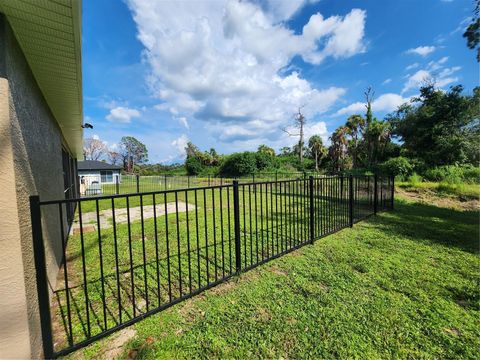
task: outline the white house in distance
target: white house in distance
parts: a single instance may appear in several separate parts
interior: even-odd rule
[[[78,174],[80,181],[80,191],[81,195],[94,195],[101,194],[101,184],[115,184],[121,182],[121,174],[122,166],[112,165],[102,161],[86,160],[84,161],[78,161]]]

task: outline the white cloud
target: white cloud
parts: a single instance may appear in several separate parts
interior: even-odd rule
[[[392,79],[390,78],[385,79],[382,83],[384,85],[391,83]]]
[[[404,98],[400,95],[393,93],[387,93],[380,96],[372,102],[372,111],[382,111],[389,112],[395,110],[402,104],[409,101],[409,98]],[[362,114],[366,111],[365,102],[358,102],[350,104],[350,105],[339,110],[334,115],[349,115],[358,113]]]
[[[266,10],[269,15],[272,19],[274,23],[287,20],[289,19],[296,13],[307,3],[314,3],[320,0],[301,0],[297,1],[287,0],[266,0]]]
[[[451,76],[462,68],[459,66],[455,66],[447,68],[444,67],[444,64],[448,61],[448,57],[445,56],[436,61],[430,61],[425,69],[419,70],[414,74],[408,76],[405,84],[402,91],[402,94],[408,91],[413,89],[417,89],[422,86],[425,81],[433,81],[437,87],[441,88],[445,86],[455,82],[459,80],[459,77]]]
[[[189,141],[188,137],[184,134],[178,138],[171,142],[171,146],[175,149],[176,155],[176,156],[172,158],[172,159],[176,157],[182,159],[186,157],[186,151],[185,149]]]
[[[188,121],[186,117],[179,117],[178,120],[186,129],[189,129],[189,126]]]
[[[366,15],[365,10],[354,9],[343,18],[337,16],[333,16],[326,19],[319,13],[313,15],[303,29],[303,35],[308,38],[318,39],[324,37],[325,35],[332,34],[328,39],[323,50],[306,53],[303,57],[306,61],[315,64],[321,63],[326,57],[331,56],[335,58],[349,57],[365,51],[365,46],[363,42],[364,30]]]
[[[430,61],[427,66],[427,69],[430,71],[435,71],[443,67],[443,64],[448,61],[448,57],[446,56],[444,57],[443,57],[437,61]]]
[[[431,76],[429,72],[425,70],[418,70],[416,73],[410,76],[405,84],[403,89],[402,92],[403,93],[407,92],[408,90],[415,89],[419,88],[423,83],[431,79]]]
[[[412,48],[406,51],[406,53],[419,55],[423,57],[425,57],[436,50],[435,46],[420,46],[416,48]]]
[[[138,0],[127,0],[138,29],[138,37],[145,47],[144,58],[151,67],[151,75],[147,81],[156,97],[162,100],[161,110],[175,109],[175,116],[188,118],[191,126],[193,121],[206,120],[209,124],[220,124],[216,129],[206,126],[216,136],[234,141],[235,135],[244,139],[261,136],[257,130],[259,123],[272,141],[280,136],[277,130],[291,121],[291,115],[300,106],[305,105],[305,113],[309,119],[327,111],[345,93],[345,89],[333,86],[325,89],[317,88],[295,71],[282,72],[296,55],[313,64],[319,64],[327,58],[346,58],[365,51],[364,36],[366,12],[356,8],[344,16],[333,16],[325,18],[319,13],[312,15],[304,26],[301,34],[297,34],[284,22],[298,12],[307,1],[296,2],[271,0],[260,4],[236,0],[208,2],[173,2]]]
[[[414,69],[418,67],[419,67],[420,64],[416,62],[417,63],[413,63],[407,66],[405,69],[407,71]]]
[[[322,139],[324,145],[328,143],[329,134],[327,130],[326,123],[324,122],[318,122],[311,124],[307,123],[305,129],[304,128],[305,134],[305,139],[308,141],[309,138],[314,135],[319,135]]]
[[[106,117],[106,119],[113,122],[124,123],[130,123],[132,118],[139,117],[140,117],[140,113],[138,110],[126,107],[119,106],[114,108],[110,110],[110,112]]]

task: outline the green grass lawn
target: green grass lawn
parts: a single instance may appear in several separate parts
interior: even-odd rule
[[[209,176],[188,176],[184,175],[176,176],[139,176],[138,190],[141,192],[148,192],[199,187],[232,184],[233,180],[237,180],[241,183],[246,183],[268,181],[294,179],[299,178],[303,178],[304,174],[300,173],[289,174],[287,173],[271,173],[267,174],[259,174],[234,178]],[[137,193],[137,186],[136,177],[131,175],[123,175],[121,181],[118,185],[118,190],[116,184],[102,184],[102,195],[110,195],[121,194]]]
[[[347,358],[477,358],[480,345],[479,297],[480,265],[478,254],[478,212],[452,210],[397,199],[395,211],[381,214],[356,224],[353,229],[343,230],[232,279],[227,282],[133,325],[136,335],[122,347],[121,358],[136,355],[141,359],[162,358],[281,358]],[[115,334],[69,356],[89,358],[107,356],[105,352],[118,335]]]
[[[67,251],[67,274],[68,284],[64,282],[63,269],[59,272],[53,309],[54,321],[54,337],[57,351],[67,346],[68,334],[72,334],[73,343],[77,343],[157,307],[166,304],[228,276],[235,272],[233,189],[224,187],[185,191],[155,195],[155,202],[158,206],[157,211],[163,210],[166,203],[170,208],[167,216],[157,213],[157,218],[131,218],[131,224],[120,221],[119,214],[128,201],[124,198],[98,200],[98,209],[109,209],[114,201],[117,221],[113,227],[112,210],[106,210],[105,219],[111,226],[102,221],[101,229],[85,230],[83,237],[77,233],[69,237]],[[305,182],[293,181],[286,183],[239,186],[240,247],[242,269],[309,242],[309,213]],[[348,202],[345,198],[348,192],[348,183],[333,179],[322,180],[316,192],[315,235],[319,236],[349,226],[348,215]],[[358,220],[373,211],[371,181],[369,191],[362,187],[369,183],[359,181],[354,188],[363,190],[355,201],[354,218]],[[134,212],[141,200],[145,206],[153,203],[153,194],[147,195],[133,195],[129,197],[130,213]],[[84,200],[81,207],[84,223],[96,225],[96,216],[88,217],[84,212],[96,209],[96,201]],[[190,210],[176,213],[175,200],[180,202],[177,209],[185,211],[187,202]],[[69,298],[66,297],[65,287],[69,288]]]
[[[474,184],[462,183],[452,184],[444,182],[398,182],[397,184],[398,186],[407,190],[423,191],[427,190],[432,192],[441,196],[452,196],[459,197],[465,199],[480,199],[480,184]]]

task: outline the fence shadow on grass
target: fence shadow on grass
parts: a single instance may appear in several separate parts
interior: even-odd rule
[[[456,248],[475,254],[479,254],[479,247],[478,240],[480,235],[478,226],[479,212],[470,210],[462,211],[449,208],[441,208],[436,206],[420,203],[414,203],[401,200],[397,200],[395,204],[395,212],[389,213],[380,220],[378,220],[378,224],[381,230],[396,235],[406,236],[418,241],[427,241],[441,244],[445,246]],[[417,226],[420,222],[421,227]]]

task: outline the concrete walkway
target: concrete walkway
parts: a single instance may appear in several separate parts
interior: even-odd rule
[[[82,219],[83,231],[86,232],[96,231],[97,221],[97,213],[95,212],[82,213]],[[99,213],[100,225],[101,229],[110,228],[113,226],[113,218],[112,209],[102,210]],[[127,208],[119,208],[115,210],[115,220],[116,224],[125,223],[128,221]],[[130,207],[130,222],[138,221],[141,220],[141,207]],[[143,205],[143,219],[154,218],[154,209],[153,205]],[[195,211],[195,206],[184,202],[178,201],[178,212]],[[156,215],[159,216],[165,215],[165,204],[156,204]],[[176,206],[174,202],[167,203],[167,214],[171,215],[176,213]],[[80,234],[80,225],[77,217],[72,226],[71,231],[74,234]]]

